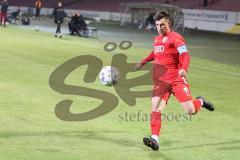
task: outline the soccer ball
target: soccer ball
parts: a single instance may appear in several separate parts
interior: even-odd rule
[[[35,26],[35,31],[39,31],[39,27],[37,26]]]
[[[99,74],[99,78],[102,84],[108,86],[112,86],[119,82],[120,76],[118,69],[112,66],[104,66],[106,67],[102,68]]]

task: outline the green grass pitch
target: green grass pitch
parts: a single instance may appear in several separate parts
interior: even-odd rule
[[[216,110],[212,113],[202,109],[198,114],[190,118],[177,121],[163,120],[160,141],[160,150],[155,152],[144,146],[142,142],[142,137],[149,134],[149,122],[140,118],[139,122],[136,118],[130,119],[129,115],[141,112],[142,116],[150,112],[150,98],[138,98],[136,106],[130,107],[120,99],[117,107],[111,112],[101,117],[85,122],[68,122],[58,119],[54,112],[55,107],[58,102],[66,98],[74,100],[71,111],[77,113],[88,111],[96,107],[102,101],[80,96],[68,95],[63,95],[51,89],[49,85],[49,78],[52,72],[60,65],[71,58],[81,55],[93,55],[101,59],[105,65],[110,65],[113,54],[122,53],[127,54],[129,62],[136,63],[149,53],[150,48],[136,42],[131,49],[125,51],[117,50],[112,54],[103,50],[104,44],[109,40],[89,39],[66,36],[62,39],[55,39],[52,34],[9,27],[10,28],[0,28],[0,96],[0,160],[80,160],[84,159],[93,160],[105,159],[116,160],[185,160],[189,159],[198,160],[240,160],[240,154],[240,101],[240,68],[239,64],[240,46],[238,41],[225,36],[210,35],[206,37],[202,35],[190,35],[186,37],[192,58],[188,79],[191,85],[193,96],[204,95],[215,104]],[[92,83],[85,83],[82,79],[87,67],[80,67],[69,75],[66,83],[107,91],[117,95],[113,88],[102,86],[98,80]],[[168,115],[173,114],[185,115],[184,111],[172,96],[164,113]],[[152,45],[150,37],[146,44]],[[143,89],[151,89],[151,86],[144,86]],[[119,43],[121,39],[110,39]],[[135,76],[140,73],[133,73],[129,76]],[[206,55],[210,58],[205,59]]]

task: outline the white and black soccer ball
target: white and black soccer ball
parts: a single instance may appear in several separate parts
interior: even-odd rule
[[[106,67],[102,68],[99,74],[99,78],[102,84],[108,86],[112,86],[119,82],[120,78],[120,74],[117,68],[116,68],[112,66],[104,66]]]
[[[37,31],[39,31],[39,27],[37,26],[35,26],[34,30]]]

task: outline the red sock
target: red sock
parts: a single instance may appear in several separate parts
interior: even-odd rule
[[[195,109],[195,113],[197,113],[200,109],[202,106],[202,101],[199,99],[195,99],[193,102]]]
[[[161,124],[161,113],[159,112],[152,112],[151,117],[151,131],[152,135],[155,135],[159,136],[160,132]]]

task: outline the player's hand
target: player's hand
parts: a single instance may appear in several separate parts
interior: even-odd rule
[[[178,73],[179,73],[179,75],[186,78],[186,74],[187,74],[185,70],[184,69],[180,69]]]
[[[144,64],[139,63],[135,65],[135,69],[136,71],[140,69],[143,65]]]

